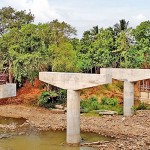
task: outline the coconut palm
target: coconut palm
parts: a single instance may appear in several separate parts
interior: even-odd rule
[[[94,26],[92,30],[91,28],[91,34],[93,35],[97,35],[99,33],[99,29],[98,25],[96,26]]]
[[[127,21],[124,19],[123,19],[118,22],[120,23],[116,23],[114,26],[114,29],[116,33],[121,33],[119,32],[124,31],[128,29],[129,21]]]

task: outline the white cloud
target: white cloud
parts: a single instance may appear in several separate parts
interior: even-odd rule
[[[114,0],[112,3],[111,0],[86,0],[88,1],[82,0],[0,0],[0,7],[11,6],[18,10],[25,10],[29,11],[30,8],[31,12],[35,15],[35,23],[42,22],[42,23],[50,21],[57,19],[61,21],[64,21],[70,24],[75,27],[79,32],[78,31],[80,38],[83,31],[88,30],[94,26],[99,25],[99,27],[107,27],[112,26],[116,23],[121,19],[125,19],[128,21],[130,21],[130,25],[134,27],[140,23],[142,21],[144,21],[150,19],[149,15],[150,11],[148,7],[149,5],[145,3],[141,2],[137,3],[138,2],[133,2],[132,6],[130,0]],[[144,5],[144,7],[140,5],[140,4]],[[145,1],[149,1],[147,0],[142,0]],[[118,2],[120,3],[115,3]]]
[[[142,15],[144,14],[140,14],[135,17],[136,19],[136,20],[140,21],[144,21],[147,20],[146,16]]]

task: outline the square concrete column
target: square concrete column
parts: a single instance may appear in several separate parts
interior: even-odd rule
[[[133,112],[134,100],[134,83],[130,82],[126,80],[125,82],[124,80],[124,100],[123,104],[124,114],[125,116],[129,116],[133,115],[134,111]]]
[[[80,134],[80,91],[68,90],[67,91],[67,143],[70,144],[79,144],[81,139]]]

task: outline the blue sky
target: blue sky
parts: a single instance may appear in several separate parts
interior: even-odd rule
[[[78,30],[78,37],[81,37],[83,31],[90,29],[94,26],[99,25],[99,27],[107,27],[112,26],[121,19],[125,19],[130,22],[130,26],[134,27],[140,23],[141,21],[150,20],[150,0],[0,0],[0,7],[11,6],[19,10],[25,10],[29,11],[30,8],[31,12],[35,15],[35,23],[52,21],[53,19],[57,19],[61,21],[64,21],[70,24]]]

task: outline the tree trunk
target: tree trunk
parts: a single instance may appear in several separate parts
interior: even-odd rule
[[[12,83],[13,82],[13,78],[11,70],[12,68],[12,63],[9,59],[9,70],[8,68],[9,75],[9,83]]]

